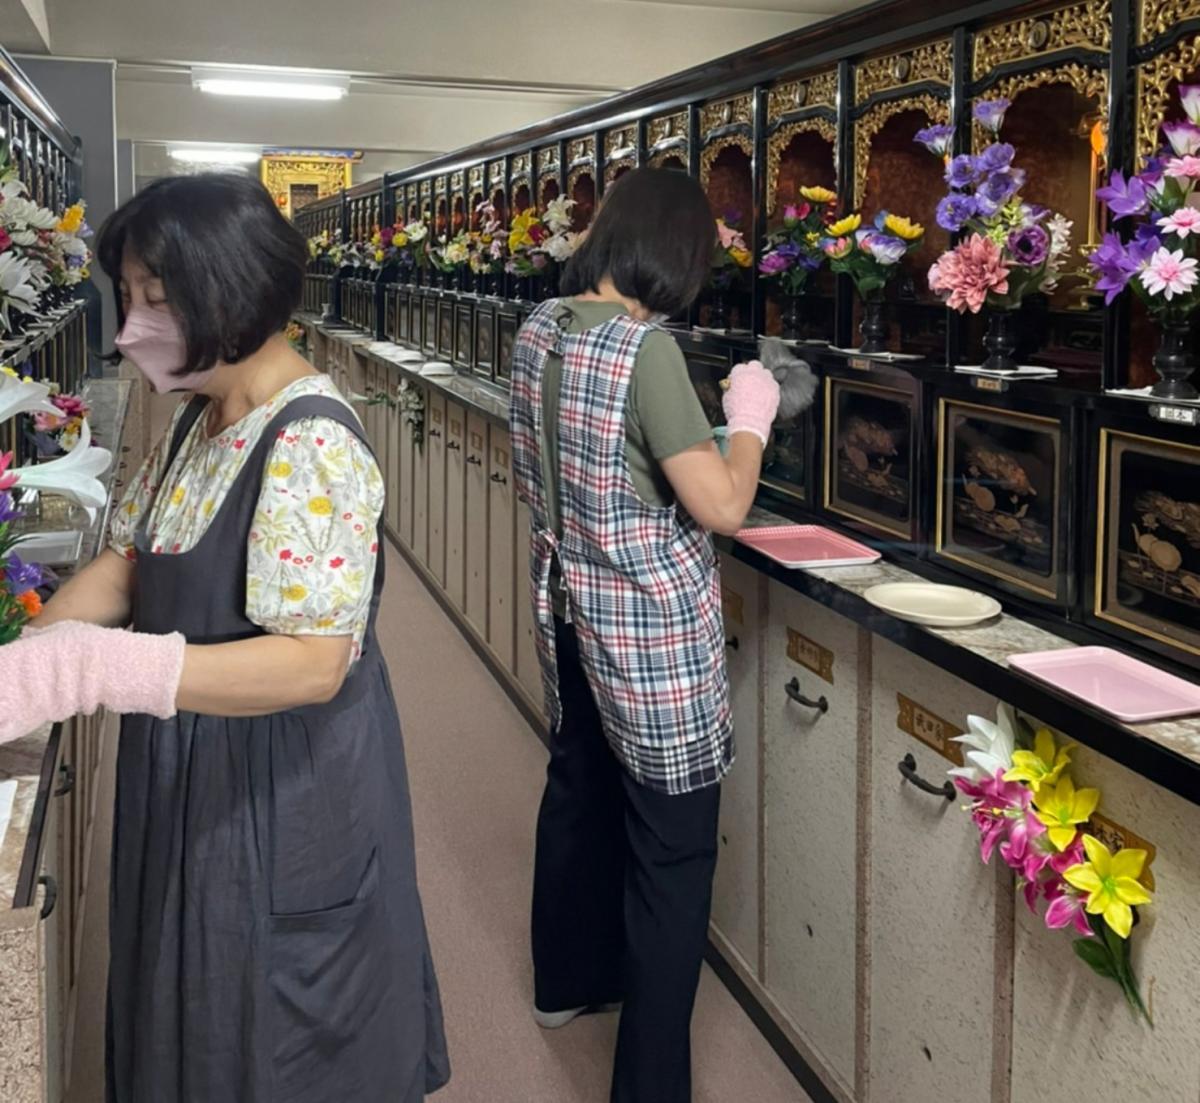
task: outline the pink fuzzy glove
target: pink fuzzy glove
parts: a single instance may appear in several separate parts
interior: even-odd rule
[[[753,432],[766,447],[780,401],[780,387],[772,374],[757,360],[734,366],[729,377],[729,383],[723,398],[723,406],[727,423],[727,436],[731,437],[738,432]]]
[[[101,706],[118,713],[144,713],[166,719],[176,714],[175,700],[182,674],[186,639],[180,634],[161,635],[106,628],[80,622],[66,621],[27,634],[0,648],[0,744],[20,737],[45,724],[65,720],[77,714],[91,714]]]

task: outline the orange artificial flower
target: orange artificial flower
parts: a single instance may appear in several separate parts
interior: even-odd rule
[[[40,615],[43,609],[43,605],[40,597],[36,590],[30,590],[16,597],[17,602],[23,607],[26,614],[29,619],[33,619]]]

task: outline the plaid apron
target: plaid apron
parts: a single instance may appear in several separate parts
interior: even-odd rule
[[[679,508],[649,506],[638,497],[624,455],[626,397],[638,350],[652,327],[624,315],[574,336],[558,324],[559,303],[551,300],[538,308],[521,329],[514,348],[509,415],[516,485],[531,514],[530,589],[548,718],[553,731],[561,720],[549,579],[554,558],[558,557],[569,618],[576,630],[583,666],[614,753],[639,784],[672,794],[689,792],[719,782],[733,763],[733,739],[718,570],[710,535]],[[561,538],[550,529],[546,507],[541,451],[542,427],[541,393],[546,357],[552,351],[563,359],[558,429]]]

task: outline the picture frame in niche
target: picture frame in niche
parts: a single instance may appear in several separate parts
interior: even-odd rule
[[[520,324],[520,315],[515,311],[502,310],[497,314],[496,333],[496,363],[495,378],[499,381],[507,383],[511,378],[513,349]]]
[[[1095,431],[1095,545],[1089,580],[1090,622],[1101,630],[1200,670],[1200,435],[1179,431],[1151,422],[1115,423],[1100,417]]]
[[[1016,409],[979,399],[939,396],[936,411],[937,474],[932,552],[934,560],[952,570],[991,583],[1022,598],[1066,609],[1072,604],[1074,566],[1072,508],[1077,499],[1071,492],[1074,472],[1074,411],[1070,409]]]
[[[862,379],[826,374],[824,390],[823,509],[857,528],[912,544],[918,536],[918,448],[920,413],[917,392],[911,378],[864,372]]]
[[[439,299],[432,296],[426,296],[423,300],[422,323],[422,335],[421,348],[422,352],[431,358],[437,355],[438,333],[438,307]]]
[[[454,313],[456,303],[448,297],[442,297],[437,303],[437,324],[436,353],[439,359],[448,361],[452,360],[454,353],[455,323]]]
[[[684,347],[682,350],[690,379],[709,423],[715,428],[725,424],[723,405],[723,393],[720,382],[729,375],[730,363],[728,352]]]
[[[453,359],[454,365],[470,369],[473,351],[473,325],[474,305],[468,302],[461,302],[455,305],[455,316],[454,353]]]
[[[394,317],[395,340],[399,342],[407,342],[409,338],[410,305],[409,304],[410,294],[408,290],[402,287],[395,290]]]
[[[408,302],[409,312],[408,341],[411,346],[420,349],[423,345],[423,295],[418,291],[414,290],[410,294]]]
[[[494,307],[480,302],[476,307],[474,314],[472,369],[475,374],[487,379],[492,379],[495,364],[495,330],[496,312]]]

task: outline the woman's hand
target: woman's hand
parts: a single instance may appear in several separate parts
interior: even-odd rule
[[[77,714],[89,714],[102,707],[118,713],[145,713],[164,718],[175,715],[177,694],[184,663],[185,639],[180,634],[160,635],[133,632],[74,621],[67,621],[25,633],[21,638],[0,648],[0,743],[16,739],[48,723],[65,720]]]
[[[765,449],[780,401],[780,387],[773,375],[757,360],[734,366],[729,377],[729,385],[723,397],[723,406],[726,417],[729,439],[738,433],[749,432],[758,437]]]

